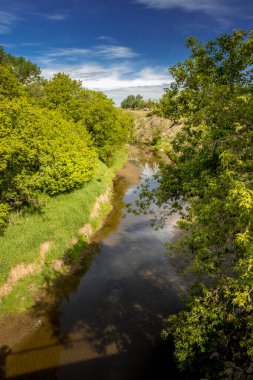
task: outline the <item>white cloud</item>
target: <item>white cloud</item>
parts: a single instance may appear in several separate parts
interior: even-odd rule
[[[183,9],[187,11],[200,11],[204,12],[208,14],[217,14],[221,12],[226,12],[229,10],[229,6],[225,2],[224,0],[134,0],[137,2],[145,5],[151,8],[162,9],[179,8]]]
[[[132,58],[138,56],[138,54],[136,53],[130,48],[122,46],[110,45],[112,46],[98,46],[97,49],[97,53],[107,58]]]
[[[101,35],[103,36],[98,36],[96,39],[100,41],[104,41],[106,43],[113,44],[117,43],[117,40],[114,38],[109,36]]]
[[[43,68],[41,73],[47,78],[51,78],[56,72],[63,72],[69,75],[74,79],[81,80],[84,86],[92,89],[107,90],[121,89],[123,88],[147,86],[156,86],[168,84],[171,80],[171,79],[167,73],[167,69],[163,68],[147,67],[137,71],[132,65],[125,63],[118,65],[111,65],[107,67],[97,63],[87,63],[89,64],[69,65],[62,65],[58,64]]]
[[[121,100],[130,94],[137,94],[139,93],[146,98],[158,99],[163,93],[163,88],[168,86],[172,79],[167,72],[167,68],[159,67],[147,67],[137,70],[134,65],[126,62],[119,64],[112,64],[106,67],[101,64],[94,62],[89,63],[78,64],[74,65],[68,64],[63,65],[59,64],[48,64],[42,71],[42,75],[47,78],[51,78],[56,72],[63,72],[67,74],[72,78],[81,81],[84,87],[105,92],[109,97],[113,98],[116,103],[120,104]]]
[[[54,49],[51,49],[53,50],[45,54],[45,56],[55,58],[59,57],[78,56],[78,57],[83,56],[89,55],[91,51],[90,49],[78,48],[58,48]]]
[[[83,48],[61,48],[53,49],[45,54],[44,58],[48,58],[52,60],[62,57],[73,60],[75,58],[86,57],[91,58],[98,57],[102,57],[106,59],[129,59],[138,56],[132,49],[127,47],[114,45],[100,45],[89,49]]]
[[[0,34],[6,34],[10,33],[13,27],[19,19],[15,14],[10,12],[4,11],[0,11]]]
[[[30,14],[40,17],[45,18],[51,21],[62,21],[68,18],[69,16],[66,14],[62,12],[48,13],[40,12],[36,11],[32,11],[28,13],[32,13]]]

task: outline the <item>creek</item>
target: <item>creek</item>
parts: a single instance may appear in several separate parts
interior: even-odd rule
[[[160,334],[169,314],[177,312],[182,309],[183,305],[180,294],[187,289],[189,282],[181,270],[184,265],[184,257],[169,256],[164,243],[171,241],[179,233],[176,226],[177,216],[171,216],[162,229],[154,230],[150,224],[150,215],[135,215],[127,211],[126,204],[137,199],[139,194],[138,185],[147,178],[151,179],[151,186],[155,185],[152,175],[158,170],[157,159],[149,152],[135,149],[130,153],[129,162],[118,174],[114,182],[113,209],[102,228],[94,237],[89,247],[83,252],[80,267],[70,275],[61,277],[50,291],[55,293],[53,303],[45,300],[34,307],[32,311],[39,322],[35,330],[12,347],[12,352],[6,356],[5,369],[5,377],[14,379],[105,380],[163,379],[181,379],[174,366],[169,344],[161,340]]]

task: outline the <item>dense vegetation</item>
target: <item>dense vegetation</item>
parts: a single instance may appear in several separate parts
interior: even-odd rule
[[[175,79],[160,101],[159,114],[175,121],[183,120],[183,127],[172,143],[168,152],[170,165],[164,165],[157,177],[158,187],[150,192],[143,191],[142,208],[151,202],[170,205],[170,212],[180,212],[182,217],[180,223],[181,228],[187,231],[183,238],[171,246],[173,250],[183,250],[192,255],[192,268],[198,279],[192,290],[186,310],[175,316],[170,316],[168,327],[162,335],[172,335],[175,345],[175,356],[180,368],[189,372],[195,368],[201,368],[202,374],[214,380],[224,375],[224,362],[231,361],[240,367],[248,363],[253,354],[253,227],[253,158],[252,154],[253,138],[253,32],[236,31],[231,35],[221,35],[216,40],[203,44],[194,38],[188,38],[187,45],[191,50],[191,57],[169,69]],[[60,72],[49,81],[41,77],[39,68],[30,61],[10,56],[0,49],[0,227],[4,228],[8,222],[10,212],[14,210],[31,211],[40,209],[50,197],[76,189],[94,178],[100,160],[107,165],[111,165],[114,155],[126,141],[131,131],[132,120],[128,114],[115,108],[112,102],[104,94],[82,88],[81,83]],[[130,96],[122,102],[122,108],[143,108],[147,105],[140,96]]]
[[[140,95],[128,95],[121,103],[121,107],[124,109],[140,110],[145,108],[150,110],[154,108],[156,104],[156,102],[150,99],[145,101],[143,97]]]
[[[169,152],[170,164],[163,167],[158,177],[159,185],[151,194],[143,193],[147,200],[163,204],[171,200],[170,207],[172,212],[180,210],[181,216],[180,227],[188,232],[182,239],[171,247],[175,250],[184,250],[192,254],[193,260],[192,268],[197,275],[197,283],[193,288],[186,310],[175,316],[169,317],[169,324],[163,335],[172,335],[175,345],[175,356],[180,368],[188,372],[201,367],[202,375],[212,379],[220,378],[224,372],[224,363],[228,361],[233,362],[235,366],[248,366],[253,353],[253,184],[253,81],[253,32],[246,33],[238,30],[229,35],[223,34],[213,41],[203,44],[195,38],[188,38],[187,45],[191,50],[191,56],[184,62],[179,62],[169,70],[175,80],[166,91],[160,103],[160,114],[171,119],[184,121],[184,126],[173,142]]]
[[[5,228],[11,210],[33,210],[42,207],[47,198],[61,193],[68,192],[83,185],[93,178],[100,159],[107,165],[111,165],[115,153],[126,142],[131,131],[132,121],[128,114],[115,108],[113,102],[102,93],[84,89],[79,81],[72,80],[69,76],[59,72],[50,80],[46,80],[40,76],[40,70],[36,65],[22,57],[13,57],[0,49],[0,190],[0,229]]]

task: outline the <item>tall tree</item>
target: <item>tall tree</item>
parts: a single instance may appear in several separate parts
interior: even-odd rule
[[[159,187],[147,196],[149,201],[153,200],[160,204],[170,201],[171,212],[181,211],[180,226],[189,233],[172,247],[177,250],[188,249],[193,258],[192,268],[198,276],[198,286],[194,288],[186,310],[169,318],[169,324],[163,335],[172,334],[175,344],[175,354],[180,368],[189,370],[193,367],[202,367],[203,375],[207,375],[212,379],[220,378],[226,360],[235,361],[239,366],[246,362],[253,354],[253,182],[252,174],[253,170],[253,85],[252,81],[253,47],[253,33],[236,30],[231,35],[221,34],[216,40],[203,44],[195,38],[189,38],[186,44],[191,50],[191,56],[184,62],[180,62],[169,70],[175,80],[167,90],[161,101],[161,111],[165,117],[184,120],[184,127],[174,140],[169,155],[171,164],[162,168],[158,177]],[[207,287],[204,280],[207,276],[212,279],[211,285]]]
[[[0,46],[0,64],[2,65],[6,65],[10,66],[13,70],[17,78],[20,82],[24,84],[28,84],[40,80],[40,77],[41,71],[37,65],[28,60],[23,57],[16,57],[12,55],[8,54],[4,51],[3,47]]]
[[[145,103],[143,97],[140,95],[129,95],[128,97],[121,102],[121,107],[125,109],[140,109],[144,107],[145,105]]]
[[[115,152],[126,142],[131,131],[133,121],[123,113],[116,109],[112,100],[108,99],[105,94],[96,91],[88,90],[83,88],[81,82],[72,79],[67,75],[63,73],[57,73],[51,80],[46,82],[45,87],[45,96],[41,100],[42,104],[48,108],[59,110],[64,117],[70,120],[81,123],[85,129],[89,131],[93,139],[93,142],[98,151],[100,158],[107,163],[110,162]],[[127,119],[129,124],[126,122]]]

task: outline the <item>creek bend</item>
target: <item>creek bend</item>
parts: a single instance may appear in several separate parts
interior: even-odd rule
[[[130,154],[129,162],[118,174],[114,182],[113,209],[102,229],[97,233],[89,247],[83,255],[82,266],[74,273],[58,282],[55,290],[57,300],[53,305],[49,302],[42,303],[34,307],[33,312],[40,321],[37,328],[12,347],[12,351],[6,358],[4,365],[5,378],[20,379],[99,380],[121,380],[157,378],[179,379],[170,356],[168,344],[161,341],[160,334],[168,315],[176,312],[182,308],[180,293],[188,287],[188,280],[179,269],[182,265],[183,258],[168,257],[164,243],[173,239],[178,232],[176,226],[176,217],[172,216],[163,229],[155,230],[150,226],[149,216],[129,214],[126,209],[126,203],[135,201],[139,194],[135,192],[140,181],[152,176],[157,169],[157,162],[152,153],[134,149]]]

